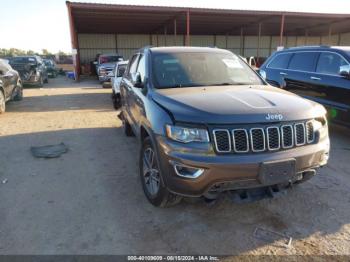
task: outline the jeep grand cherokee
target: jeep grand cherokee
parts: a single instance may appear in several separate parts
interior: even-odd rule
[[[328,159],[329,145],[328,130],[324,106],[267,84],[239,57],[228,51],[215,48],[171,47],[143,48],[132,56],[121,84],[122,111],[120,116],[127,136],[136,135],[141,143],[139,167],[144,192],[149,201],[154,205],[163,207],[178,203],[182,196],[199,197],[214,199],[226,191],[232,198],[253,199],[257,196],[271,196],[293,184],[305,181],[316,174],[316,169],[325,165]]]

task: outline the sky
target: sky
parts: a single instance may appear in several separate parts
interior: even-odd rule
[[[45,48],[52,52],[58,52],[59,50],[67,52],[71,51],[70,37],[67,10],[65,0],[0,0],[0,48],[16,48],[28,50],[40,51]],[[107,0],[103,1],[97,0],[80,0],[80,2],[109,3],[144,5],[176,6],[191,7],[213,8],[232,9],[255,10],[287,11],[329,13],[335,13],[350,14],[350,0],[246,0],[242,1],[232,0],[160,0]]]

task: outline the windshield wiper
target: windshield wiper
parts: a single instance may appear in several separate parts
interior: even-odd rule
[[[213,84],[213,86],[221,86],[236,85],[250,85],[250,83],[238,82],[230,82],[232,83],[226,82],[222,82],[224,83]]]

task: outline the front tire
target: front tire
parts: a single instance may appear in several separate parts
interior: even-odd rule
[[[181,196],[176,195],[170,192],[165,186],[163,182],[157,153],[151,141],[150,137],[146,137],[143,142],[142,147],[140,152],[139,165],[139,169],[141,181],[144,193],[148,200],[151,204],[157,207],[168,207],[173,206],[177,204],[182,200]]]
[[[121,106],[121,101],[120,94],[115,94],[114,90],[113,93],[112,97],[113,103],[113,105],[116,110],[120,108]]]
[[[124,132],[127,137],[130,137],[134,136],[134,133],[131,126],[127,120],[125,119],[123,120]]]
[[[44,83],[42,75],[41,75],[39,79],[38,84],[39,87],[43,87]]]
[[[5,113],[6,109],[6,105],[4,93],[0,90],[0,114],[1,114]]]
[[[16,90],[16,94],[13,99],[15,101],[21,101],[23,98],[23,87],[21,83],[19,82],[17,85]]]

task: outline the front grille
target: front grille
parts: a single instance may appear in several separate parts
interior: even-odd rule
[[[239,153],[256,152],[273,151],[283,149],[287,149],[312,143],[314,140],[314,130],[312,121],[305,122],[307,123],[301,122],[291,124],[268,126],[251,127],[247,128],[219,129],[213,129],[213,135],[215,148],[218,153]]]

